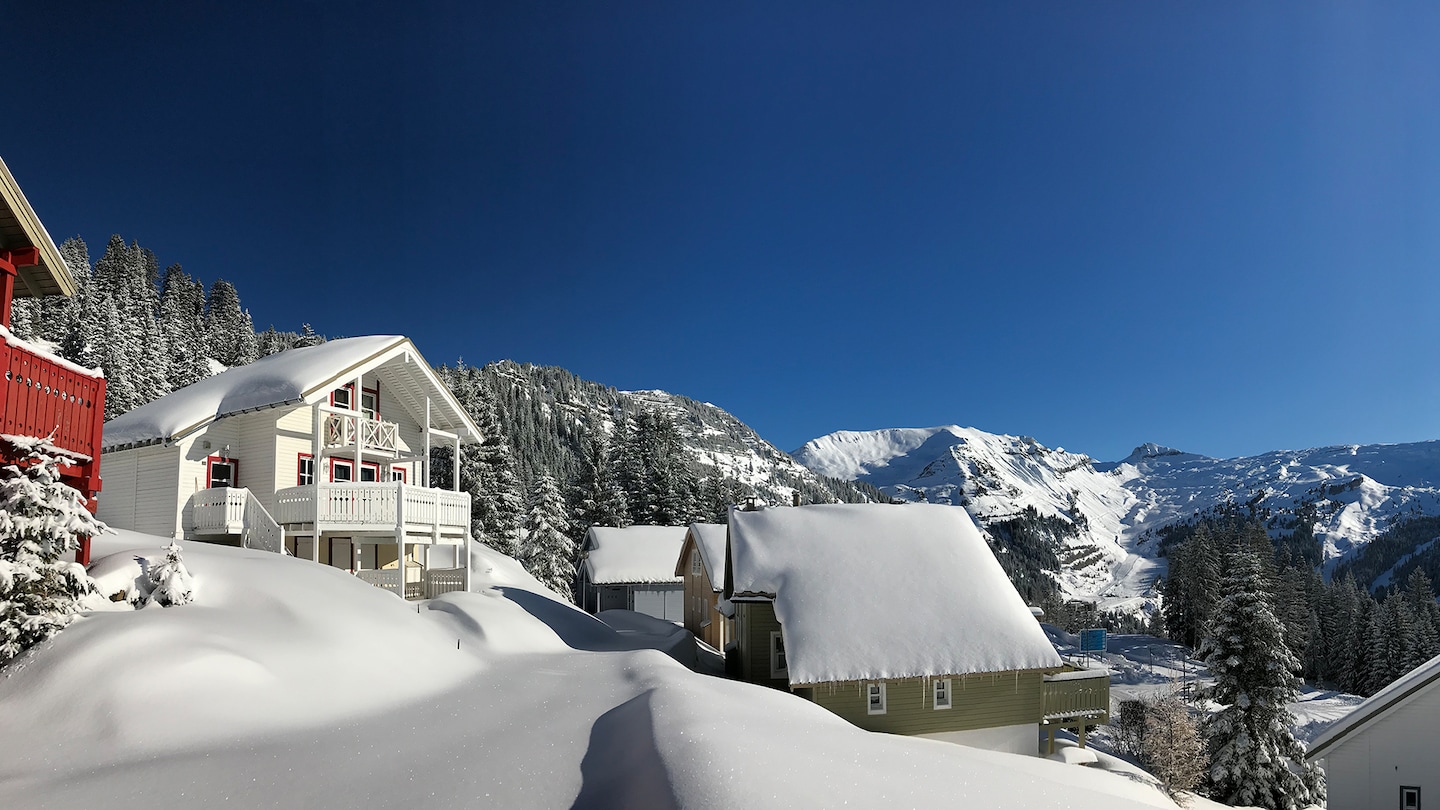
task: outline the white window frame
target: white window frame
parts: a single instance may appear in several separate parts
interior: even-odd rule
[[[953,700],[952,683],[951,679],[946,678],[944,679],[937,679],[932,681],[932,702],[934,710],[951,709]]]
[[[691,557],[691,576],[701,576],[701,559],[698,550],[692,550]]]
[[[355,475],[354,462],[348,459],[332,458],[330,466],[330,482],[350,483],[355,482]],[[337,470],[343,468],[349,472],[349,478],[338,478],[336,474]]]
[[[788,661],[782,631],[770,631],[769,653],[770,657],[770,677],[788,679]]]
[[[1401,810],[1408,810],[1421,807],[1421,786],[1400,786],[1400,806]],[[1413,803],[1407,803],[1407,798],[1413,795],[1414,800]]]
[[[867,682],[866,688],[867,715],[883,715],[887,713],[886,692],[886,682]]]

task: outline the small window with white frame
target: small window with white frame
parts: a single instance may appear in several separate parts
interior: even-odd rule
[[[700,576],[701,572],[701,559],[698,550],[692,550],[691,557],[691,576]]]
[[[951,678],[932,680],[933,690],[933,705],[935,710],[946,709],[950,709],[952,705],[951,700]]]
[[[348,410],[352,408],[353,384],[348,384],[334,390],[331,395],[331,405],[336,408]]]
[[[345,459],[331,459],[331,473],[330,477],[332,482],[348,482],[354,480],[354,466],[352,461]]]
[[[872,715],[881,715],[886,714],[886,684],[882,682],[872,682],[866,684],[867,702],[867,714]]]
[[[407,472],[406,468],[400,467],[391,467],[391,480],[403,483],[408,483],[407,476]]]
[[[788,665],[782,631],[770,631],[770,674],[772,678],[788,678]]]
[[[314,472],[315,468],[313,455],[303,453],[298,455],[297,470],[297,485],[304,486],[315,484],[315,477]]]
[[[1400,810],[1421,810],[1421,790],[1420,786],[1400,786]]]

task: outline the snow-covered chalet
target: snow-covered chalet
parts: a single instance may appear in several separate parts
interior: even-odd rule
[[[348,570],[376,585],[413,599],[466,586],[471,508],[469,494],[459,491],[458,471],[444,481],[431,480],[430,448],[448,445],[458,459],[464,445],[480,442],[479,430],[407,337],[366,335],[282,352],[204,379],[107,422],[102,443],[107,486],[97,514],[111,526],[166,536],[279,551]]]
[[[715,650],[723,650],[732,637],[731,620],[719,610],[720,595],[723,589],[727,526],[723,524],[695,523],[689,527],[675,570],[675,575],[683,577],[684,601],[684,627]]]
[[[1311,745],[1306,758],[1320,761],[1325,771],[1329,808],[1373,808],[1396,807],[1402,810],[1421,810],[1423,789],[1428,785],[1432,792],[1432,803],[1440,793],[1440,760],[1434,750],[1434,730],[1440,721],[1440,657],[1433,658],[1391,683],[1321,733]]]
[[[1038,726],[1083,729],[1086,724],[1106,722],[1109,711],[1108,671],[1076,670],[1064,664],[963,508],[933,504],[838,504],[732,510],[729,517],[724,597],[733,611],[735,641],[726,668],[743,680],[789,690],[868,730],[928,737],[995,750],[1036,755]]]
[[[578,574],[583,608],[592,613],[615,609],[630,610],[654,617],[679,623],[684,621],[684,587],[681,577],[674,573],[675,562],[687,535],[687,527],[638,525],[621,528],[593,526],[587,531],[582,547],[583,557]]]
[[[79,491],[93,511],[101,484],[99,449],[104,410],[105,381],[100,371],[80,367],[30,342],[19,339],[10,330],[13,299],[46,296],[70,296],[76,293],[76,283],[52,240],[4,162],[0,160],[0,339],[0,365],[4,370],[4,380],[0,384],[0,436],[52,436],[55,448],[72,463],[62,468],[62,481]],[[9,442],[0,441],[0,464],[21,461]],[[89,538],[82,538],[76,560],[89,563]]]

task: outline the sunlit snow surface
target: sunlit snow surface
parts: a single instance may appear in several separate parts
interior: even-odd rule
[[[673,631],[650,635],[644,623],[616,622],[625,632],[558,602],[508,558],[482,551],[474,568],[480,593],[456,594],[416,606],[333,569],[288,557],[190,543],[183,554],[197,586],[195,605],[90,614],[0,674],[0,808],[345,807],[1010,807],[1120,808],[1169,804],[1145,784],[1094,769],[861,731],[813,705],[781,692],[695,674],[659,651],[631,647],[674,645]],[[135,554],[156,554],[166,540],[129,533],[97,541],[98,555],[124,555],[109,562],[114,586]]]
[[[1073,520],[1082,515],[1078,536],[1065,538],[1060,557],[1065,568],[1059,584],[1067,594],[1096,600],[1105,608],[1138,607],[1151,597],[1154,580],[1164,574],[1164,563],[1146,532],[1225,502],[1254,503],[1277,518],[1271,530],[1284,533],[1300,501],[1316,502],[1319,516],[1313,528],[1329,566],[1369,542],[1395,517],[1407,513],[1440,514],[1440,442],[1388,445],[1353,445],[1267,453],[1251,457],[1215,459],[1147,443],[1120,462],[1094,462],[1086,456],[1044,446],[1031,439],[954,426],[833,433],[807,443],[793,454],[802,464],[821,474],[868,482],[899,498],[962,505],[981,523],[1003,520],[1033,506],[1040,514]]]

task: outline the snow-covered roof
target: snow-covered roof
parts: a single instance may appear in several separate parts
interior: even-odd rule
[[[1361,730],[1372,721],[1394,709],[1413,695],[1440,679],[1440,656],[1436,656],[1393,682],[1360,704],[1350,713],[1336,722],[1316,737],[1306,755],[1307,759],[1319,758],[1325,751]]]
[[[365,373],[375,373],[385,383],[389,394],[405,405],[417,422],[424,422],[424,397],[431,396],[430,426],[456,433],[472,441],[480,440],[479,431],[408,339],[402,336],[365,336],[330,341],[316,346],[288,350],[207,378],[119,416],[105,424],[102,445],[104,451],[172,441],[221,418],[252,410],[321,401],[335,388]]]
[[[39,264],[16,267],[16,281],[13,293],[14,297],[31,297],[51,295],[73,295],[76,291],[76,284],[69,269],[60,255],[52,239],[36,214],[5,163],[0,159],[0,249],[15,250],[34,247],[39,255]]]
[[[678,583],[682,578],[675,575],[675,564],[685,540],[687,526],[633,526],[621,528],[595,526],[588,530],[585,541],[587,555],[584,564],[589,581],[596,584],[653,583]]]
[[[931,504],[840,504],[766,508],[751,512],[731,510],[729,528],[729,566],[725,595],[737,599],[770,597],[783,630],[791,684],[1059,668],[1062,661],[966,513],[962,508]]]
[[[723,524],[695,523],[690,526],[688,537],[694,538],[704,566],[709,575],[713,590],[718,593],[724,588],[725,551],[729,527]],[[683,557],[676,562],[675,574],[682,576],[689,561]]]

